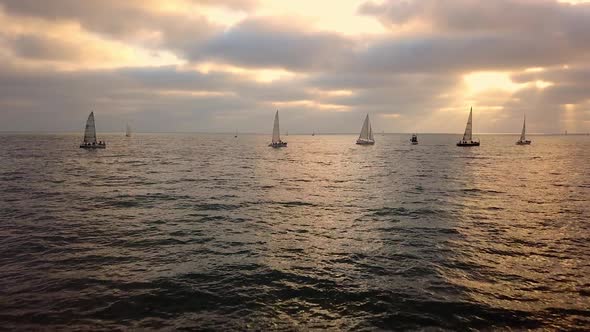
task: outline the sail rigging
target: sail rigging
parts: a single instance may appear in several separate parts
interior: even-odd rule
[[[457,146],[462,146],[466,147],[475,146],[480,146],[479,138],[478,140],[474,141],[472,135],[472,108],[470,108],[470,112],[469,115],[464,134],[462,138],[457,144]]]
[[[280,136],[279,121],[278,109],[275,114],[273,129],[272,142],[273,144],[281,142]]]
[[[359,137],[359,139],[368,140],[372,139],[372,131],[369,118],[369,115],[367,114],[364,121]]]
[[[106,143],[103,141],[97,142],[96,133],[94,114],[95,113],[91,112],[87,119],[85,129],[83,141],[79,148],[92,149],[98,148],[102,149],[106,148]]]
[[[524,142],[525,140],[526,142],[525,132],[526,134],[526,114],[524,117],[523,126],[520,138],[520,141]]]
[[[363,125],[361,131],[357,140],[357,144],[373,144],[374,142],[374,137],[368,114],[367,114],[363,123]]]
[[[84,143],[95,143],[97,142],[96,137],[96,133],[94,116],[93,112],[91,112],[87,120],[85,129],[84,138]]]
[[[531,144],[531,141],[526,139],[526,116],[525,114],[523,121],[523,125],[521,134],[519,139],[516,143],[516,144],[521,145],[527,145]]]
[[[470,111],[467,124],[466,127],[465,132],[463,136],[463,141],[466,142],[471,142],[472,140],[472,109],[471,107]]]

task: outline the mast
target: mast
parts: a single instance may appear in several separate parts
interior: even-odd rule
[[[93,112],[91,112],[87,120],[85,129],[84,138],[84,143],[96,143],[96,133],[94,116]]]
[[[280,138],[279,120],[278,109],[275,114],[273,129],[272,143],[277,143],[281,141]]]
[[[472,141],[472,108],[470,108],[470,111],[466,127],[465,132],[463,137],[463,141]]]
[[[369,132],[370,128],[369,119],[369,115],[367,114],[362,127],[359,137],[359,139],[365,140],[369,139]]]
[[[520,138],[520,141],[525,141],[526,139],[525,140],[526,124],[526,114],[524,117],[523,126]]]

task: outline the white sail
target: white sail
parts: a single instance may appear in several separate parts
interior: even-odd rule
[[[126,137],[131,137],[131,129],[129,125],[130,124],[126,124]]]
[[[93,112],[91,112],[87,120],[85,129],[84,138],[84,143],[96,143],[96,133],[94,116]]]
[[[278,110],[277,110],[275,115],[274,122],[273,130],[272,143],[277,143],[281,142],[280,135],[279,123],[279,119]]]
[[[372,128],[370,122],[369,123],[369,140],[374,141],[374,138]]]
[[[372,136],[372,132],[370,128],[369,117],[369,115],[367,114],[362,127],[359,137],[359,139],[363,140],[367,140],[372,139],[371,136]]]
[[[471,107],[468,120],[463,138],[463,141],[468,142],[472,141],[472,109]]]
[[[526,114],[524,117],[523,126],[520,138],[521,143],[522,142],[526,141],[525,135],[526,129]]]

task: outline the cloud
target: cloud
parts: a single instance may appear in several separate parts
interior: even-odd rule
[[[281,21],[277,19],[255,18],[245,20],[226,31],[213,37],[201,46],[187,50],[187,57],[193,61],[206,60],[213,60],[225,62],[240,66],[249,67],[281,68],[296,71],[305,71],[324,70],[337,67],[343,63],[350,54],[355,45],[354,41],[335,33],[307,31],[303,24],[293,21]]]
[[[76,130],[80,125],[78,120],[92,109],[102,116],[104,129],[112,130],[118,128],[123,121],[133,120],[142,130],[163,131],[187,130],[192,131],[225,130],[223,125],[210,127],[221,117],[230,128],[240,127],[249,122],[252,130],[265,130],[261,125],[275,103],[308,98],[309,94],[295,82],[284,82],[274,85],[253,81],[241,75],[216,72],[203,73],[178,67],[132,68],[84,71],[26,70],[10,67],[0,66],[0,115],[3,119],[0,130],[9,130],[23,125],[41,130],[45,126],[52,125],[63,130]]]
[[[360,13],[377,17],[385,25],[392,28],[418,21],[422,22],[436,31],[445,31],[467,33],[477,33],[483,31],[535,34],[543,34],[547,36],[562,36],[569,33],[580,32],[586,29],[590,24],[587,19],[590,14],[590,4],[583,4],[573,5],[552,0],[497,0],[493,1],[479,0],[456,0],[452,1],[436,0],[387,0],[379,4],[368,2],[364,3],[359,9]]]
[[[453,1],[431,0],[414,0],[398,1],[391,0],[378,4],[367,2],[358,9],[360,13],[374,16],[385,25],[394,31],[404,26],[416,25],[416,29],[401,35],[397,34],[376,45],[367,52],[367,63],[380,67],[386,67],[390,70],[426,71],[449,70],[496,70],[538,66],[548,66],[578,61],[590,55],[590,4],[573,5],[550,0],[461,0]]]
[[[64,60],[79,60],[85,55],[81,48],[80,48],[66,40],[66,41],[55,38],[46,38],[34,35],[27,35],[23,36],[19,36],[9,41],[9,46],[13,49],[17,56],[30,59],[40,59],[53,60],[57,59]]]
[[[106,0],[96,1],[56,0],[39,2],[34,0],[0,0],[0,5],[10,14],[35,18],[58,23],[68,22],[78,24],[85,30],[119,40],[141,44],[145,46],[171,48],[182,48],[204,39],[220,28],[201,15],[193,16],[187,16],[177,12],[158,11],[151,7],[157,7],[158,2],[133,0],[129,1]],[[229,3],[238,3],[238,1],[231,1]]]
[[[243,10],[247,11],[255,9],[259,2],[258,0],[189,0],[189,2],[196,4],[202,5],[213,6],[223,6],[231,9],[238,10]]]
[[[570,5],[547,0],[459,0],[455,1],[417,0],[367,2],[358,9],[365,17],[373,17],[389,29],[386,33],[368,34],[321,30],[305,17],[289,15],[278,17],[259,16],[273,11],[265,11],[264,3],[252,0],[90,1],[64,0],[43,1],[23,0],[0,0],[0,19],[4,27],[0,39],[0,130],[13,128],[77,130],[90,109],[97,109],[102,127],[111,130],[121,128],[121,123],[134,119],[139,130],[168,131],[267,131],[273,109],[280,108],[284,126],[294,132],[308,129],[311,122],[318,131],[357,131],[364,113],[371,113],[376,130],[401,131],[461,131],[470,104],[477,110],[477,129],[483,131],[518,131],[523,113],[528,113],[531,131],[560,131],[575,120],[588,127],[589,102],[590,4]],[[503,82],[485,82],[474,89],[473,78],[498,77],[500,71]],[[545,70],[526,71],[531,67],[541,67]],[[469,75],[482,72],[490,75]]]

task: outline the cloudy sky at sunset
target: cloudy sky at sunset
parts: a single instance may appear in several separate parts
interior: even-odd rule
[[[98,131],[121,131],[127,121],[139,132],[270,132],[274,110],[280,109],[282,128],[294,132],[358,132],[365,113],[370,113],[375,131],[398,132],[463,132],[470,105],[474,110],[474,129],[478,132],[519,132],[525,112],[530,132],[590,132],[590,3],[581,1],[528,0],[245,0],[45,0],[0,0],[0,131],[81,131],[89,111],[95,110]]]

